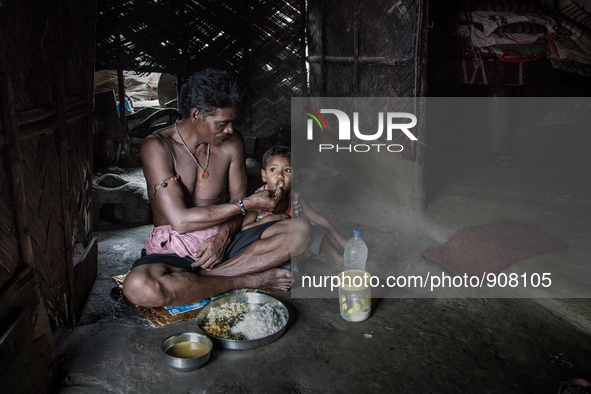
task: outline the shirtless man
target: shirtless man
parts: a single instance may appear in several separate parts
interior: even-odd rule
[[[181,90],[180,102],[183,119],[178,123],[155,132],[144,140],[140,153],[153,213],[154,228],[146,241],[146,255],[135,262],[124,283],[123,292],[133,304],[150,307],[186,305],[229,290],[241,288],[275,288],[286,290],[291,286],[292,277],[288,270],[276,267],[305,250],[311,242],[311,228],[306,221],[295,219],[272,222],[260,233],[243,236],[246,232],[234,236],[239,229],[246,210],[259,210],[272,211],[280,200],[281,192],[267,191],[246,197],[247,183],[244,146],[241,134],[231,125],[237,115],[239,96],[236,82],[224,71],[207,69],[196,74],[188,80]]]

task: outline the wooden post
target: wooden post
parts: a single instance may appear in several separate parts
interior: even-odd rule
[[[188,77],[189,69],[189,55],[187,35],[187,25],[184,11],[185,5],[185,1],[179,1],[174,4],[178,4],[178,7],[172,11],[178,16],[178,24],[181,28],[175,30],[177,33],[177,61],[175,61],[177,81],[177,97],[178,99],[177,104],[178,108],[181,108],[181,94],[180,96],[181,89]],[[182,49],[182,53],[178,54],[178,48]]]
[[[326,87],[327,83],[326,72],[327,74],[325,58],[326,54],[326,19],[325,2],[322,2],[320,6],[321,14],[321,26],[320,30],[321,38],[321,69],[320,73],[321,79],[321,97],[324,97],[326,94]]]
[[[118,82],[119,108],[119,113],[121,128],[123,139],[122,145],[126,155],[130,156],[129,155],[130,146],[129,141],[128,129],[126,117],[125,88],[124,78],[123,74],[123,70],[119,69],[117,70]],[[119,162],[120,156],[120,149],[118,149],[117,158],[117,162]]]
[[[423,0],[417,0],[416,40],[415,38],[413,62],[414,64],[414,84],[413,88],[415,116],[419,116],[423,115],[424,106],[417,104],[418,98],[425,95],[427,86],[426,78],[423,71],[426,67],[427,45],[427,30],[428,10],[427,11],[428,3],[426,5]],[[420,156],[416,141],[411,141],[411,161],[416,162]],[[419,130],[424,130],[424,124]]]
[[[490,86],[489,95],[489,113],[491,129],[491,149],[493,154],[498,157],[507,155],[509,152],[509,103],[507,98],[507,91],[505,86],[498,84]]]
[[[359,97],[359,27],[360,23],[359,8],[360,7],[359,0],[356,0],[355,8],[354,13],[354,29],[353,36],[354,42],[354,60],[353,64],[354,68],[353,76],[354,80],[354,95]]]
[[[256,17],[256,13],[251,12],[251,9],[248,2],[243,2],[241,6],[242,15],[246,18],[247,22],[246,33],[243,38],[242,45],[245,55],[245,60],[246,78],[245,83],[247,84],[246,88],[248,92],[246,96],[246,101],[243,107],[245,111],[246,123],[248,126],[247,136],[253,136],[253,102],[252,97],[254,96],[252,86],[252,58],[251,54],[252,40],[252,27],[254,24],[252,19]],[[250,155],[254,154],[254,139],[253,142],[252,149]]]
[[[306,97],[309,96],[307,69],[305,56],[306,52],[306,39],[308,30],[307,25],[308,15],[307,17],[306,0],[300,0],[301,18],[301,29],[300,29],[302,33],[300,41],[301,66],[302,74],[302,97]]]

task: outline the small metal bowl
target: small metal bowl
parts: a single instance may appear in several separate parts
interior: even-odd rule
[[[209,360],[213,346],[213,342],[206,336],[198,333],[190,332],[172,335],[164,340],[161,345],[161,349],[166,363],[172,367],[180,371],[191,371],[199,368]],[[203,343],[209,350],[205,355],[193,358],[182,358],[174,357],[166,353],[173,346],[184,342]]]

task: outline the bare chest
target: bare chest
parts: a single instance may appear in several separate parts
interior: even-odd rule
[[[182,146],[183,150],[175,149],[174,159],[176,172],[180,177],[185,190],[185,200],[188,206],[207,206],[226,202],[228,194],[228,178],[230,162],[228,158],[223,154],[212,149],[210,153],[209,162],[207,162],[205,152],[198,152],[196,157],[200,165],[196,163],[194,158]]]

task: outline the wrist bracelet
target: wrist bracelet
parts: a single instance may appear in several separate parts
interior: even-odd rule
[[[240,207],[243,216],[246,215],[246,212],[242,199],[239,199],[239,202],[238,200]]]

